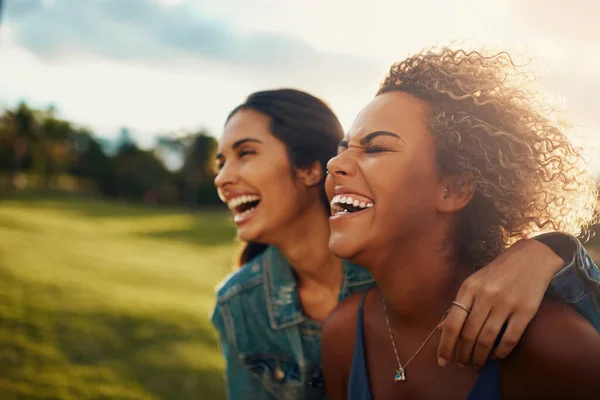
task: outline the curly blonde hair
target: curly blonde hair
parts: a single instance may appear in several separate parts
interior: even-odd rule
[[[528,73],[515,64],[507,52],[489,55],[476,51],[453,50],[446,47],[438,49],[428,49],[392,66],[377,94],[393,91],[403,91],[423,100],[429,105],[428,128],[436,140],[438,164],[442,173],[455,176],[457,185],[471,184],[475,195],[459,217],[458,255],[476,269],[493,259],[504,249],[517,240],[541,231],[556,230],[580,236],[598,216],[598,192],[594,181],[582,162],[581,151],[573,146],[555,117],[555,110],[545,106]]]

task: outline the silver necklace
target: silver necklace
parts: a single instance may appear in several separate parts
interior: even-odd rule
[[[384,313],[389,332],[395,355],[399,368],[396,372],[394,379],[395,382],[401,382],[406,380],[406,374],[405,372],[408,365],[423,348],[433,335],[437,329],[437,327],[447,316],[450,310],[449,308],[436,326],[427,337],[418,349],[413,355],[406,363],[403,367],[401,363],[398,354],[394,338],[392,332],[388,316],[386,304],[385,299],[382,298]]]

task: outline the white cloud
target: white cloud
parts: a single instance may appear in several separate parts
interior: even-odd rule
[[[182,2],[182,0],[156,0],[158,3],[164,6],[168,6],[168,7],[180,5]]]
[[[5,49],[0,59],[0,85],[8,102],[13,104],[21,98],[40,104],[56,104],[63,115],[80,123],[97,129],[103,134],[112,135],[121,126],[130,126],[145,142],[158,131],[207,126],[213,133],[218,133],[227,110],[242,100],[252,88],[230,76],[222,76],[217,73],[199,74],[188,70],[167,72],[163,70],[97,59],[55,64],[43,63],[32,54],[21,49]]]

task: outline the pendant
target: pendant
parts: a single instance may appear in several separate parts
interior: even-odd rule
[[[403,368],[400,368],[400,369],[396,371],[396,374],[394,378],[394,381],[397,382],[405,381],[406,380],[405,373]]]

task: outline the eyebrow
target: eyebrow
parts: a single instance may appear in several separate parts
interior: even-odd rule
[[[233,145],[231,146],[234,150],[244,144],[250,142],[258,143],[262,144],[263,143],[261,140],[253,138],[243,138],[233,143]],[[223,159],[224,157],[222,153],[218,153],[216,156],[216,159],[219,160]]]
[[[386,131],[375,131],[370,133],[364,137],[359,141],[360,145],[365,145],[372,141],[374,139],[379,136],[387,136],[396,138],[402,141],[404,141],[400,136],[392,132]],[[349,140],[345,139],[339,143],[339,147],[348,147],[348,141]]]

